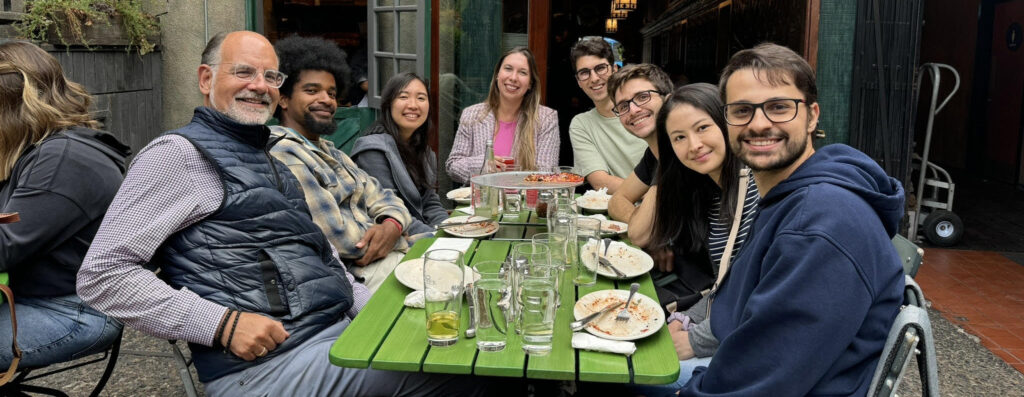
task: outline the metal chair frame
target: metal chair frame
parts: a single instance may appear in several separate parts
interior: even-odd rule
[[[909,276],[905,276],[906,284],[904,296],[905,305],[897,316],[891,329],[868,392],[868,397],[895,396],[901,380],[911,360],[916,357],[922,386],[922,396],[939,397],[939,388],[933,335],[927,310],[924,306],[924,296],[918,284]]]

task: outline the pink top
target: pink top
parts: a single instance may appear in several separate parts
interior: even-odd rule
[[[498,132],[494,140],[494,154],[497,156],[506,157],[510,157],[514,140],[517,123],[516,121],[508,122],[499,121]]]

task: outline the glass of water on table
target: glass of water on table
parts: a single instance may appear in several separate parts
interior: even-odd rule
[[[500,261],[479,261],[474,266],[474,271],[481,277],[474,282],[470,296],[473,301],[474,318],[476,322],[476,336],[477,346],[480,351],[490,352],[503,350],[506,344],[509,323],[508,318],[511,290],[509,273]]]
[[[549,254],[529,255],[525,261],[519,260],[517,267],[517,298],[519,310],[517,323],[524,351],[531,355],[544,355],[551,352],[555,321],[555,311],[558,299],[557,288],[560,267],[553,263]],[[533,244],[532,242],[517,244],[513,251],[523,252],[532,249],[547,253],[547,245]]]

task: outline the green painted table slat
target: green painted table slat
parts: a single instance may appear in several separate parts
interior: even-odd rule
[[[404,308],[404,299],[409,290],[399,283],[396,277],[391,274],[360,312],[373,313],[372,316],[357,316],[332,346],[329,355],[331,361],[334,365],[359,368],[364,368],[368,367],[379,346]],[[434,239],[428,238],[420,241],[411,248],[402,261],[422,256],[429,245],[433,243]]]
[[[607,382],[628,383],[630,379],[628,360],[623,355],[601,352],[582,351],[578,351],[579,361],[580,381]],[[615,283],[611,280],[599,276],[596,284],[589,286],[578,286],[578,299],[592,292],[611,289],[615,288]]]
[[[8,285],[9,279],[8,273],[4,272],[0,272],[0,284],[4,285]],[[2,303],[5,301],[4,297],[1,293],[0,296],[0,303]]]

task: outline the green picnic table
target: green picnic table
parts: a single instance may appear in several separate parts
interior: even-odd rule
[[[0,285],[8,285],[9,279],[8,273],[4,272],[0,272]],[[0,296],[0,303],[1,305],[4,301],[4,297],[1,293]]]
[[[330,349],[329,357],[332,364],[344,367],[416,372],[460,374],[594,382],[649,384],[666,384],[677,380],[679,364],[668,329],[664,327],[652,336],[636,341],[637,350],[631,357],[615,354],[572,349],[569,323],[573,321],[573,306],[578,298],[594,291],[617,288],[628,290],[631,282],[641,283],[640,293],[658,300],[650,275],[645,275],[631,280],[617,281],[599,277],[595,286],[575,287],[567,271],[561,285],[561,305],[557,310],[552,352],[543,356],[528,356],[523,351],[518,337],[510,337],[504,350],[497,352],[481,352],[476,349],[476,339],[466,339],[462,334],[454,346],[439,348],[430,347],[427,342],[425,314],[423,309],[404,307],[404,298],[411,290],[400,283],[392,273]],[[492,239],[474,241],[464,257],[468,266],[487,260],[505,260],[515,239],[528,240],[532,235],[546,231],[546,226],[531,213],[528,220],[502,226]],[[425,238],[415,243],[403,260],[421,257],[436,238]],[[468,323],[468,308],[464,304],[460,320],[463,331]],[[436,237],[445,237],[445,232],[439,232]]]

